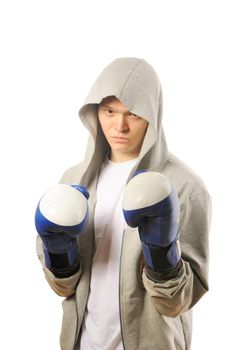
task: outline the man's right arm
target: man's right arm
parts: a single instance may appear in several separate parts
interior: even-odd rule
[[[88,191],[84,187],[77,185],[71,185],[59,184],[46,191],[39,201],[35,214],[35,226],[38,233],[37,242],[37,254],[41,262],[47,280],[51,287],[57,294],[65,297],[73,294],[81,273],[81,264],[79,254],[78,241],[78,237],[84,233],[88,218],[88,206],[87,202],[89,195]]]

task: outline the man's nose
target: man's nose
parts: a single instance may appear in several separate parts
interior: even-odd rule
[[[115,122],[115,129],[120,132],[123,132],[128,130],[128,126],[126,118],[126,116],[122,114],[118,115],[117,116]]]

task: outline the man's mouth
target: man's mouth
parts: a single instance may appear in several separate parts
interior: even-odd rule
[[[128,138],[115,136],[113,136],[110,138],[117,142],[127,142],[128,140]]]

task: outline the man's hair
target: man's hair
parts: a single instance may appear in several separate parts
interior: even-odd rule
[[[113,96],[108,96],[102,99],[102,102],[101,100],[100,105],[102,105],[109,102],[109,101],[113,99],[117,99],[118,100],[116,96],[112,95]]]

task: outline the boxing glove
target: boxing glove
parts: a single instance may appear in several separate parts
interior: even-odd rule
[[[45,266],[54,273],[57,277],[61,278],[68,277],[77,271],[79,267],[78,250],[77,237],[81,235],[84,231],[88,220],[88,206],[87,199],[89,198],[89,194],[85,187],[77,185],[58,184],[45,192],[39,202],[35,214],[35,227],[42,241],[45,260]]]
[[[178,196],[175,190],[171,185],[167,177],[158,172],[150,171],[142,171],[137,174],[130,180],[125,189],[123,199],[123,211],[124,217],[128,225],[132,227],[138,227],[140,238],[142,244],[143,252],[148,274],[154,279],[174,276],[174,271],[177,271],[177,267],[181,257],[178,238],[179,236],[179,228],[178,224],[179,218],[179,201]]]

